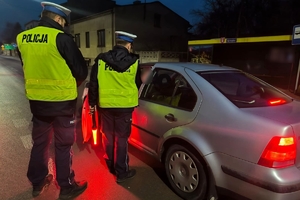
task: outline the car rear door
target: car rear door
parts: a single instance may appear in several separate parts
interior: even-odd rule
[[[142,85],[140,89],[140,94],[139,105],[135,110],[133,114],[133,122],[130,142],[139,147],[153,154],[156,154],[158,150],[158,145],[159,141],[167,131],[175,127],[181,126],[192,122],[195,118],[199,109],[201,100],[201,95],[193,81],[185,73],[184,68],[179,68],[176,70],[157,68],[153,70],[151,81],[147,84]]]

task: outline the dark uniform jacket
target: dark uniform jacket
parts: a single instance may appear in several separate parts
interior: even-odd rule
[[[93,106],[97,105],[98,101],[98,78],[97,80],[98,72],[98,60],[102,60],[108,64],[114,70],[120,72],[124,72],[133,64],[139,59],[139,55],[131,53],[130,54],[126,48],[122,46],[116,45],[113,49],[105,53],[102,53],[98,55],[92,68],[91,72],[89,86],[88,84],[89,90],[88,94],[89,96],[89,106]],[[138,89],[142,83],[141,76],[141,72],[139,67],[136,76],[136,83]],[[134,109],[132,108],[104,108],[106,109],[123,112],[131,111]]]
[[[65,60],[70,69],[73,76],[76,79],[78,87],[85,80],[88,74],[88,69],[85,61],[72,36],[66,33],[60,33],[57,35],[56,42],[57,48],[61,55]],[[59,102],[51,102],[39,101],[31,100],[29,101],[32,114],[36,115],[47,116],[73,115],[75,112],[77,100],[76,98],[75,100]],[[43,26],[58,29],[63,31],[63,29],[58,23],[47,17],[43,17],[40,21],[38,26]],[[21,59],[21,53],[20,56]]]

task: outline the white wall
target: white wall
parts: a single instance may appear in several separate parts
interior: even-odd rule
[[[75,36],[75,34],[80,34],[80,49],[84,57],[86,57],[94,59],[100,53],[105,52],[113,48],[112,42],[113,38],[112,37],[112,32],[114,32],[112,26],[112,15],[110,11],[109,12],[105,12],[100,15],[91,16],[89,17],[73,23],[70,28],[70,31],[73,36]],[[97,31],[104,29],[105,29],[105,47],[98,47]],[[90,47],[86,49],[86,37],[85,33],[89,31],[90,39]]]

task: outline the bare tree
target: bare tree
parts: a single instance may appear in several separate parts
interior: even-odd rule
[[[21,31],[22,33],[22,28],[20,24],[20,23],[16,22],[18,23],[12,23],[8,22],[7,21],[6,26],[2,32],[0,34],[1,39],[2,37],[2,42],[5,43],[15,43],[16,41],[16,37]]]
[[[203,38],[226,37],[234,37],[255,36],[270,35],[291,34],[293,26],[300,23],[300,16],[298,10],[300,4],[300,0],[206,0],[204,8],[192,10],[191,14],[198,18],[199,22],[195,26],[195,33]]]
[[[205,37],[224,37],[231,36],[232,38],[235,31],[235,26],[238,18],[238,14],[237,9],[239,4],[241,0],[206,0],[203,9],[193,10],[192,9],[191,14],[199,18],[199,22],[196,26],[196,33]]]

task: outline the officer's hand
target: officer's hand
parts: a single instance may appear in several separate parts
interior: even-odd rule
[[[82,102],[84,99],[88,94],[88,92],[89,88],[84,88],[82,96]]]
[[[89,106],[89,113],[90,115],[94,114],[95,110],[96,110],[96,106]]]

